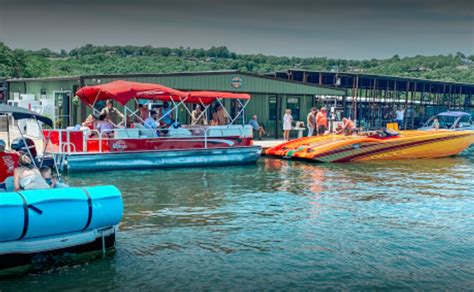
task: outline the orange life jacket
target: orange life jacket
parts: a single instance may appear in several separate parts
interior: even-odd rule
[[[325,113],[319,112],[318,113],[316,117],[316,122],[318,126],[327,126],[327,115]]]

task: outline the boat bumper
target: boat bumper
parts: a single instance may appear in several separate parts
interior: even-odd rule
[[[190,167],[216,165],[225,165],[246,164],[255,163],[261,154],[261,146],[252,146],[250,147],[222,148],[187,150],[157,151],[141,152],[88,153],[72,154],[67,156],[66,160],[67,162],[66,169],[71,172],[112,170],[135,169],[163,168],[176,167]]]

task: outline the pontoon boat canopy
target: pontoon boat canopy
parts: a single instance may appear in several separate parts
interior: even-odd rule
[[[250,99],[250,95],[246,94],[225,92],[209,91],[198,91],[184,92],[158,84],[134,82],[119,80],[114,82],[93,86],[86,86],[78,90],[76,94],[83,102],[89,105],[94,105],[97,101],[111,99],[116,101],[124,105],[134,98],[141,99],[182,102],[187,103],[197,103],[210,104],[219,98],[228,99]]]
[[[242,99],[247,100],[251,98],[249,94],[239,93],[222,92],[214,91],[189,91],[191,92],[187,92],[190,94],[189,99],[190,100],[194,103],[196,103],[201,102],[205,104],[209,104],[213,102],[217,99],[219,98],[226,99]]]
[[[29,110],[24,108],[6,105],[0,104],[0,115],[12,115],[15,120],[28,119],[35,119],[44,123],[48,125],[53,128],[53,124],[52,120],[35,112]]]
[[[159,84],[143,83],[120,80],[100,85],[83,87],[76,92],[76,94],[85,104],[94,105],[97,101],[111,99],[116,101],[123,105],[127,104],[131,100],[135,98],[141,99],[160,100],[172,100],[179,101],[186,98],[189,94]]]

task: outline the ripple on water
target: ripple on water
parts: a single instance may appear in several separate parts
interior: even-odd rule
[[[67,177],[67,181],[74,185],[114,183],[122,190],[126,210],[117,239],[117,251],[115,256],[81,265],[2,282],[0,290],[28,289],[40,286],[58,290],[65,288],[141,290],[160,289],[206,290],[319,289],[468,289],[474,281],[472,266],[474,262],[474,182],[473,178],[474,162],[470,157],[448,159],[350,164],[314,164],[263,158],[256,166],[120,172],[120,176],[113,172],[99,175],[84,174]]]

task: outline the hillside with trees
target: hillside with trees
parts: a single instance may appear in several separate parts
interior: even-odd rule
[[[388,59],[354,60],[334,59],[322,57],[307,58],[270,56],[259,54],[239,54],[230,51],[224,46],[207,49],[177,48],[157,48],[149,46],[102,46],[86,45],[68,52],[64,50],[57,52],[47,49],[43,49],[34,51],[30,50],[12,49],[0,42],[0,77],[36,77],[65,76],[89,74],[153,73],[183,72],[219,70],[239,70],[244,72],[267,73],[294,68],[312,70],[322,70],[326,71],[337,70],[341,72],[358,72],[431,79],[438,80],[474,83],[474,55],[466,56],[459,52],[453,55],[402,57],[396,55]]]

